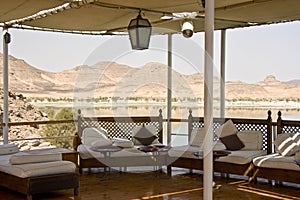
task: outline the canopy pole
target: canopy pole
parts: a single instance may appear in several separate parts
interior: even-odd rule
[[[3,27],[3,121],[4,125],[3,130],[3,138],[4,144],[8,144],[8,131],[9,129],[8,124],[9,120],[8,113],[8,95],[9,97],[8,85],[8,45],[10,42],[10,34],[8,33],[8,29],[7,27]]]
[[[220,116],[221,118],[225,118],[225,83],[225,64],[226,46],[226,30],[221,30],[221,60],[220,71],[221,75],[220,86]]]
[[[212,152],[213,144],[213,61],[214,39],[214,0],[205,0],[205,50],[204,87],[204,129],[205,133],[204,148],[204,152],[203,150],[204,156],[204,175],[203,182],[204,186],[203,199],[208,200],[213,200],[213,156]]]
[[[168,36],[168,57],[167,55],[168,63],[168,82],[167,99],[167,144],[170,144],[171,142],[171,131],[172,127],[171,125],[172,107],[172,34],[169,33]]]

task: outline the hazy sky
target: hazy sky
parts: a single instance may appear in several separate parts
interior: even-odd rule
[[[112,61],[130,66],[139,67],[149,62],[158,62],[167,64],[167,35],[151,36],[150,49],[141,51],[132,51],[129,42],[128,36],[89,36],[47,32],[34,31],[10,29],[12,40],[9,46],[9,54],[17,58],[22,59],[31,65],[37,68],[48,71],[56,72],[75,67],[83,64],[92,65],[100,61]],[[268,75],[275,75],[278,80],[285,81],[296,79],[300,79],[300,22],[287,23],[246,28],[227,30],[226,51],[226,81],[230,81],[239,80],[250,83],[254,83],[262,80]],[[204,33],[197,33],[190,39],[186,39],[180,34],[173,35],[173,65],[175,70],[186,74],[198,72],[203,72],[204,46]],[[217,73],[219,66],[219,54],[220,32],[216,30],[215,39],[215,68]],[[2,44],[2,37],[0,41]]]

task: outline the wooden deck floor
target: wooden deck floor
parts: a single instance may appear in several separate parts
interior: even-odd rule
[[[145,172],[111,173],[107,180],[102,180],[102,173],[94,173],[90,174],[86,173],[80,176],[80,200],[133,200],[151,199],[176,200],[202,199],[203,192],[202,181],[202,175],[198,173],[189,174],[187,170],[175,170],[174,175],[170,177],[163,173],[159,174],[159,178],[154,172]],[[246,180],[232,179],[228,179],[219,177],[215,177],[216,183],[223,185],[218,189],[214,189],[213,195],[215,199],[229,200],[234,199],[262,200],[273,199],[296,199],[300,200],[300,187],[298,186],[289,187],[283,186],[272,186],[269,184],[263,183],[249,184]],[[68,200],[73,199],[73,190],[64,190],[32,196],[34,200]],[[0,199],[11,200],[22,200],[27,198],[23,195],[0,187]]]

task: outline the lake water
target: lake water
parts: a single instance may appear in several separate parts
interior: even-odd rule
[[[148,106],[142,105],[144,106],[117,106],[111,107],[107,106],[101,107],[93,107],[95,106],[88,107],[73,107],[74,111],[75,110],[81,109],[83,115],[91,117],[100,116],[158,116],[159,112],[161,108],[164,120],[167,116],[167,106],[155,105]],[[268,108],[244,108],[240,107],[238,108],[234,108],[226,109],[225,114],[225,118],[243,118],[266,119],[267,115]],[[187,144],[187,123],[182,122],[180,123],[172,123],[172,134],[178,134],[171,137],[171,143],[173,146]],[[193,116],[198,116],[203,117],[204,112],[203,108],[177,107],[173,107],[172,112],[172,118],[183,119],[187,119],[189,115],[189,111],[191,108]],[[296,120],[300,119],[300,110],[295,108],[287,108],[285,109],[280,109],[282,116],[283,119],[289,119]],[[273,121],[277,121],[277,114],[279,109],[273,108],[271,108]],[[214,113],[214,117],[220,117],[220,110],[215,108]],[[167,125],[168,124],[164,123],[164,141],[166,141],[166,135]],[[54,107],[56,109],[60,111],[61,107]]]
[[[105,107],[77,108],[74,110],[81,109],[83,115],[88,116],[157,116],[159,113],[159,109],[163,109],[162,110],[163,119],[167,117],[167,106],[131,106],[127,107],[123,106],[115,107]],[[277,116],[278,111],[281,111],[283,119],[296,119],[294,120],[300,119],[300,109],[296,108],[292,108],[278,109],[274,108],[270,109],[266,108],[251,108],[247,107],[247,108],[240,107],[238,108],[231,108],[225,110],[225,118],[247,118],[262,119],[266,119],[268,115],[267,114],[268,110],[271,110],[272,116],[273,121],[277,119],[278,115]],[[198,116],[203,117],[204,113],[204,109],[201,107],[197,108],[183,107],[172,107],[172,118],[188,119],[189,114],[189,110],[191,110],[193,116]],[[220,110],[215,108],[214,113],[214,117],[220,117]]]

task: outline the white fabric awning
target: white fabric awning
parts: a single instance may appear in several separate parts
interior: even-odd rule
[[[1,1],[0,12],[0,22],[3,23],[8,21],[17,19],[29,16],[34,14],[42,10],[49,9],[58,6],[62,4],[62,1],[56,0],[25,0],[27,1],[21,0],[3,0]]]
[[[131,19],[136,17],[140,9],[143,17],[148,19],[151,23],[153,27],[153,34],[158,34],[180,32],[182,22],[187,19],[184,17],[174,17],[171,19],[160,19],[163,15],[171,17],[173,13],[193,13],[193,17],[189,18],[194,22],[194,32],[204,31],[204,9],[201,0],[184,0],[180,1],[170,0],[151,0],[141,0],[137,1],[129,0],[76,0],[72,1],[54,0],[30,0],[26,1],[18,0],[7,0],[1,2],[0,15],[0,23],[18,27],[22,26],[40,28],[48,30],[51,29],[70,32],[83,32],[99,34],[114,34],[117,32],[127,32],[127,27]],[[300,4],[299,0],[215,0],[215,29],[223,29],[284,22],[289,21],[300,20]],[[44,10],[57,7],[61,6],[48,12],[40,12]]]

